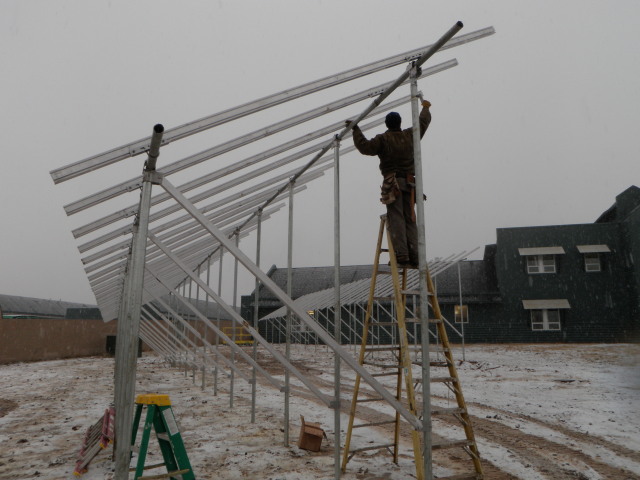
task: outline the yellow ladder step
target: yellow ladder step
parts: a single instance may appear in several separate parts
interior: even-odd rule
[[[419,323],[421,319],[414,317],[408,317],[404,319],[406,323]],[[431,324],[436,325],[444,322],[443,321],[442,319],[432,318],[433,319],[428,319],[428,323]]]
[[[452,377],[431,377],[430,380],[433,383],[443,383],[454,382],[458,381],[456,378]]]
[[[391,368],[400,368],[398,364],[385,364],[368,361],[365,360],[363,363],[365,365],[374,366],[374,367],[386,369]]]
[[[432,407],[431,410],[431,414],[434,415],[451,415],[455,414],[466,413],[466,410],[462,408],[450,408],[436,407]]]
[[[395,297],[391,296],[374,296],[373,299],[375,301],[382,301],[391,302],[395,301]]]
[[[385,399],[382,397],[373,397],[375,398],[358,399],[356,400],[358,404],[359,403],[366,403],[383,401]]]
[[[438,476],[438,480],[481,480],[484,478],[482,474],[472,473],[468,473],[470,474],[458,474],[453,476],[439,477]]]
[[[370,374],[374,377],[391,376],[396,376],[399,374],[396,372],[391,371],[389,372],[378,373]]]
[[[432,450],[436,450],[453,448],[462,447],[467,447],[473,445],[473,442],[466,440],[457,440],[453,441],[448,441],[432,442]]]
[[[393,447],[396,445],[392,443],[393,444],[373,445],[375,446],[364,447],[352,450],[350,450],[350,453],[355,453],[365,451],[375,450],[380,449]]]
[[[354,425],[353,424],[352,428],[358,428],[373,427],[385,425],[390,424],[395,424],[395,420],[388,420],[390,421],[385,421],[362,424]]]
[[[420,295],[423,293],[427,293],[428,296],[433,296],[431,292],[425,292],[418,290],[401,290],[401,293],[404,295]]]
[[[369,347],[365,348],[366,353],[367,352],[377,352],[392,351],[396,351],[400,350],[400,346],[386,346],[384,347]]]

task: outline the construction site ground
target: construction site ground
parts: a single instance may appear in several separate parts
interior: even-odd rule
[[[455,355],[487,479],[618,480],[640,479],[640,345],[555,344],[551,345],[470,345],[463,352],[457,345]],[[251,423],[251,384],[235,376],[233,407],[229,403],[230,379],[219,377],[218,395],[214,395],[213,374],[207,374],[204,391],[200,372],[169,367],[160,356],[145,353],[138,363],[138,393],[168,393],[197,479],[218,479],[259,478],[265,480],[334,479],[334,412],[319,401],[296,379],[292,377],[290,445],[284,446],[284,394],[263,378],[258,378],[255,423]],[[72,479],[76,456],[87,428],[100,418],[113,398],[113,357],[94,357],[0,366],[3,387],[0,396],[0,479]],[[390,480],[415,478],[410,436],[406,427],[401,438],[402,447],[398,466],[387,452],[373,450],[354,457],[348,464],[344,480]],[[326,394],[333,394],[333,354],[322,345],[292,346],[292,362]],[[472,463],[462,450],[434,452],[434,474],[438,477],[469,471]],[[319,452],[309,452],[296,447],[302,414],[307,421],[320,423],[328,436]],[[87,480],[112,479],[111,448],[100,452],[82,478]],[[381,427],[355,430],[353,443],[360,446],[389,443],[390,432]],[[341,430],[346,430],[354,373],[344,365],[341,372],[342,408]],[[436,417],[433,424],[433,438],[456,438],[460,430],[454,418]],[[357,413],[364,419],[383,419],[393,414],[388,405],[365,404]],[[262,348],[257,349],[260,364],[278,380],[285,378],[282,367]],[[433,405],[456,406],[453,396],[434,391]],[[152,443],[147,463],[160,463],[159,449]],[[242,348],[251,354],[252,346]],[[239,364],[250,375],[249,367]]]

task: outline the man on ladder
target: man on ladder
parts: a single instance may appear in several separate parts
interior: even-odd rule
[[[386,205],[388,222],[397,263],[400,268],[418,268],[418,240],[415,209],[415,180],[413,138],[412,128],[401,130],[401,116],[396,112],[391,112],[386,116],[385,123],[389,130],[368,140],[356,124],[353,128],[353,141],[359,152],[365,155],[378,156],[380,160],[379,166],[384,179],[381,188],[381,202]],[[431,121],[430,101],[422,100],[422,109],[419,116],[420,138],[423,137]]]

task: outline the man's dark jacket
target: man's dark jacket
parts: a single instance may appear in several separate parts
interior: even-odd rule
[[[353,140],[356,147],[361,154],[373,156],[377,155],[380,160],[380,169],[383,176],[389,173],[393,172],[399,175],[414,174],[413,145],[413,137],[412,128],[392,130],[390,129],[383,133],[377,135],[370,140],[366,138],[358,126],[353,127]],[[423,107],[420,113],[419,119],[420,125],[420,138],[423,137],[431,121],[431,114],[428,107]]]

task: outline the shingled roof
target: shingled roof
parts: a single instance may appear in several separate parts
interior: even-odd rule
[[[0,294],[0,308],[5,316],[7,314],[65,318],[68,308],[96,308],[96,306],[87,304],[68,302],[60,300],[41,299],[37,298],[8,295]]]
[[[292,298],[295,299],[307,294],[334,287],[334,266],[322,266],[320,267],[300,267],[292,269]],[[341,285],[372,277],[373,265],[340,266],[340,281]],[[267,274],[285,293],[287,289],[287,268],[279,268],[274,265],[269,270]],[[259,289],[260,303],[264,305],[272,301],[278,304],[281,303],[273,294],[270,290],[263,286]],[[250,294],[253,296],[256,290]]]

